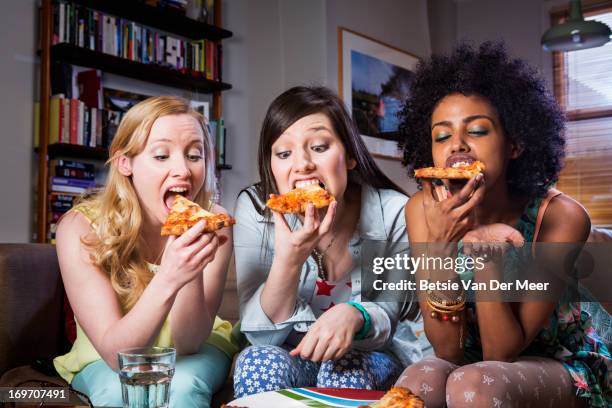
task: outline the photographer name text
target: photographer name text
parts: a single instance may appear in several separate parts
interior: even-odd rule
[[[508,282],[496,280],[491,280],[487,282],[475,282],[472,280],[458,281],[445,281],[431,282],[427,280],[419,280],[417,289],[417,282],[410,280],[402,280],[398,282],[387,282],[380,279],[373,281],[373,289],[378,291],[385,290],[395,291],[416,290],[425,291],[429,290],[436,291],[456,291],[460,290],[487,291],[548,291],[550,283],[546,282],[532,282],[528,280],[517,280],[513,282]]]

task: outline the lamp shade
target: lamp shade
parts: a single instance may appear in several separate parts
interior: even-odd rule
[[[541,39],[541,43],[545,51],[571,51],[597,47],[603,45],[609,41],[612,33],[610,29],[606,24],[596,21],[585,21],[582,14],[580,0],[570,0],[570,14],[568,20],[561,24],[552,27],[544,33]]]

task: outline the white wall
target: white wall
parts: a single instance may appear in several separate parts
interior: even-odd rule
[[[429,56],[431,50],[427,14],[427,7],[426,0],[327,0],[327,65],[328,85],[338,91],[338,58],[337,27],[344,27],[386,43],[422,58]],[[383,171],[398,185],[411,192],[415,190],[415,184],[410,181],[399,161],[380,159],[375,159]]]
[[[227,161],[233,165],[233,170],[222,172],[222,205],[232,212],[236,197],[241,189],[259,180],[257,165],[257,152],[260,128],[267,109],[274,98],[291,86],[299,84],[325,83],[325,33],[320,27],[325,18],[324,0],[259,0],[255,1],[241,0],[225,0],[223,4],[223,25],[235,35],[224,42],[223,81],[233,84],[232,90],[223,93],[223,112],[228,130]]]
[[[542,0],[471,0],[457,3],[457,21],[458,39],[469,39],[478,43],[488,40],[504,40],[513,54],[521,57],[538,67],[542,66],[543,53],[541,52],[540,39],[542,33],[541,18]]]
[[[526,60],[533,66],[539,69],[549,85],[552,84],[552,55],[542,50],[540,43],[541,36],[550,26],[550,10],[568,4],[568,0],[430,0],[429,9],[429,22],[432,41],[432,51],[437,52],[447,52],[451,50],[454,43],[465,40],[478,44],[488,40],[504,40],[512,55]]]
[[[36,36],[35,17],[37,11],[34,0],[22,0],[18,1],[3,1],[0,17],[0,86],[2,92],[2,100],[0,112],[0,191],[2,196],[0,200],[0,242],[29,242],[34,206],[32,199],[32,186],[37,184],[32,171],[34,158],[32,150],[33,132],[33,103],[35,96],[35,64],[34,60]]]
[[[445,0],[430,0],[427,2],[428,12],[428,16],[429,30],[431,42],[431,52],[434,54],[449,53],[452,49],[457,40],[457,7],[455,1]]]

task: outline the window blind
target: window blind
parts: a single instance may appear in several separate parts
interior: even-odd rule
[[[565,166],[561,174],[557,187],[583,204],[589,212],[593,225],[612,226],[612,43],[595,48],[565,53],[554,53],[554,87],[556,96],[568,119],[566,133],[567,148]],[[608,4],[589,11],[585,11],[585,20],[594,19],[605,23],[612,27],[612,1]],[[561,22],[564,16],[553,16],[554,24]]]

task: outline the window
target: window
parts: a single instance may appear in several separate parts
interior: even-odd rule
[[[554,84],[555,94],[568,119],[566,131],[567,148],[565,166],[561,174],[557,187],[583,204],[588,210],[593,225],[602,226],[612,226],[612,43],[608,42],[605,46],[566,53],[554,53]],[[607,2],[605,6],[589,9],[583,7],[585,20],[593,19],[603,22],[612,27],[612,2]],[[565,19],[566,13],[553,14],[553,24],[558,24]]]

